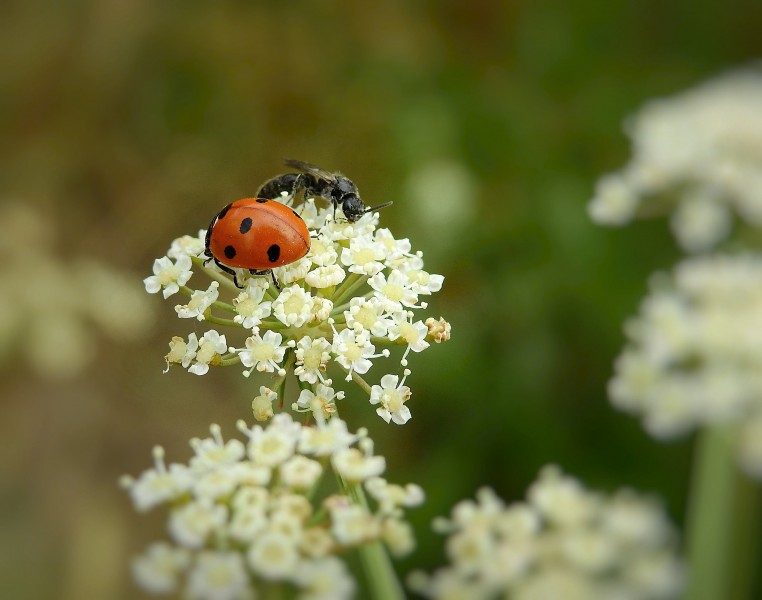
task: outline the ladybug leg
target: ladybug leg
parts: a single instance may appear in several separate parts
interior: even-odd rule
[[[273,270],[270,270],[270,273],[273,283],[278,291],[279,292],[281,292],[281,288],[276,278]]]
[[[272,279],[274,285],[279,293],[282,289],[279,284],[272,269],[261,270],[249,269],[250,273],[253,275],[262,276],[266,275],[270,275]]]
[[[243,289],[244,286],[239,283],[237,279],[237,274],[234,270],[227,266],[219,262],[216,258],[212,258],[216,265],[223,271],[233,276],[234,283],[239,289]]]

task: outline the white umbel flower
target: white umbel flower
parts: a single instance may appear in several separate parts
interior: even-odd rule
[[[305,282],[312,287],[318,289],[327,288],[338,285],[345,279],[346,275],[345,271],[337,264],[322,266],[312,270],[305,277]]]
[[[299,561],[299,556],[297,548],[293,540],[289,537],[278,532],[273,531],[264,533],[256,538],[247,553],[247,561],[253,571],[266,580],[280,580],[293,577],[295,571]]]
[[[190,554],[187,549],[175,547],[165,542],[158,542],[149,546],[143,554],[133,560],[132,565],[133,576],[142,588],[154,594],[168,594],[173,592],[177,589],[180,576],[187,568],[190,563]]]
[[[446,543],[448,564],[431,575],[416,573],[408,580],[413,590],[427,598],[449,598],[451,593],[466,594],[455,598],[517,598],[522,600],[543,598],[604,599],[677,599],[682,591],[683,569],[677,554],[674,532],[658,504],[628,491],[609,497],[589,491],[579,481],[561,473],[556,467],[546,467],[528,493],[531,502],[506,505],[489,489],[479,490],[476,501],[462,501],[454,507],[450,518],[437,520],[437,529],[448,536]],[[636,531],[641,525],[646,529],[641,536]]]
[[[252,400],[252,412],[256,421],[265,421],[269,419],[274,415],[273,404],[278,398],[277,393],[265,386],[260,386],[260,393]]]
[[[355,587],[354,581],[349,574],[343,562],[334,557],[331,556],[304,564],[298,571],[296,575],[296,581],[300,588],[300,600],[348,600],[354,597]]]
[[[309,455],[320,456],[329,456],[348,448],[358,440],[357,436],[349,432],[346,424],[343,420],[336,418],[331,418],[328,422],[318,421],[318,427],[302,428],[299,443],[299,451]]]
[[[349,308],[344,313],[346,321],[347,327],[353,329],[358,333],[364,331],[370,332],[372,336],[385,337],[390,326],[393,322],[392,317],[386,313],[385,304],[383,301],[375,297],[367,299],[363,297],[356,297],[351,300]]]
[[[302,381],[313,385],[319,382],[327,383],[323,375],[330,359],[331,344],[325,337],[313,338],[306,336],[298,341],[295,351],[296,360],[294,374]]]
[[[762,339],[757,333],[762,326],[762,255],[753,254],[734,255],[719,255],[691,259],[680,263],[671,276],[662,275],[654,280],[652,291],[642,304],[639,315],[626,323],[628,343],[615,364],[615,373],[609,385],[609,395],[614,406],[642,417],[646,429],[658,438],[674,437],[700,427],[722,426],[739,433],[762,412]],[[739,459],[749,470],[748,455],[739,445]]]
[[[339,543],[343,545],[352,546],[376,539],[380,535],[381,527],[378,519],[362,506],[353,504],[337,504],[331,511],[333,525],[332,532]]]
[[[273,315],[284,324],[295,327],[299,327],[303,325],[311,319],[313,302],[310,294],[298,285],[294,285],[283,290],[272,304]]]
[[[318,383],[315,387],[315,392],[309,389],[302,390],[297,401],[291,408],[300,412],[311,411],[315,417],[316,421],[321,424],[330,418],[336,411],[336,407],[335,400],[344,398],[344,392],[337,392],[329,386]]]
[[[336,471],[347,480],[351,482],[361,482],[380,475],[384,472],[386,466],[384,457],[367,455],[356,448],[349,448],[336,451],[333,456],[333,464]]]
[[[187,305],[176,305],[175,310],[180,318],[195,318],[200,321],[204,320],[205,311],[210,308],[215,301],[217,301],[219,294],[219,282],[213,281],[210,286],[206,291],[194,291]]]
[[[282,345],[283,338],[281,334],[268,329],[262,337],[257,333],[247,338],[245,343],[246,349],[239,351],[241,362],[244,366],[249,367],[248,373],[255,369],[260,372],[267,372],[271,373],[277,371],[279,375],[284,376],[285,372],[280,365],[283,359],[288,346]]]
[[[430,344],[426,340],[429,330],[426,324],[421,321],[412,322],[413,316],[412,311],[404,311],[393,314],[393,323],[389,326],[388,337],[391,341],[399,340],[405,343],[407,347],[400,362],[402,366],[407,366],[407,357],[410,351],[416,352],[420,352],[428,348]]]
[[[383,273],[378,273],[369,279],[368,283],[374,289],[374,295],[384,303],[387,310],[390,312],[403,310],[403,307],[412,308],[418,308],[418,295],[413,288],[413,284],[403,272],[395,269],[391,271],[388,277]]]
[[[200,230],[196,236],[185,235],[178,238],[173,241],[167,253],[168,258],[176,259],[182,256],[193,257],[201,256],[204,251],[204,243],[206,230]]]
[[[281,465],[279,471],[282,483],[289,488],[308,490],[316,483],[322,474],[323,469],[320,463],[316,461],[303,456],[297,455],[289,459]]]
[[[379,404],[376,413],[388,423],[392,421],[397,424],[404,424],[412,417],[409,409],[405,403],[409,400],[411,393],[410,388],[404,385],[405,380],[410,371],[406,370],[401,382],[399,376],[388,374],[381,378],[380,385],[375,385],[371,387],[370,403],[374,405]]]
[[[687,252],[700,252],[714,247],[730,235],[732,215],[755,228],[762,224],[762,118],[759,107],[762,102],[762,71],[758,66],[725,74],[671,97],[648,102],[633,116],[628,119],[626,130],[632,141],[632,159],[621,171],[602,177],[596,188],[596,194],[588,208],[594,221],[604,225],[624,225],[637,216],[649,214],[669,214],[673,206],[677,207],[671,216],[671,224],[678,242]]]
[[[234,322],[239,323],[246,329],[252,329],[261,325],[262,320],[270,316],[272,309],[272,303],[269,301],[263,301],[265,290],[265,284],[263,279],[259,278],[251,278],[248,283],[247,289],[239,294],[233,301],[233,305],[237,313],[234,317]]]
[[[219,426],[210,426],[211,437],[191,440],[195,454],[189,465],[164,466],[162,450],[154,450],[156,467],[135,480],[125,476],[123,484],[132,496],[135,506],[142,510],[163,503],[169,511],[168,528],[173,544],[155,543],[133,562],[133,573],[138,584],[151,593],[170,593],[182,590],[187,597],[205,599],[228,598],[256,598],[277,584],[294,597],[343,598],[354,590],[354,582],[338,556],[367,542],[384,541],[395,555],[409,553],[414,547],[410,526],[405,520],[405,509],[418,504],[422,495],[417,485],[397,486],[379,479],[368,485],[374,490],[367,503],[358,504],[357,498],[342,490],[326,494],[324,482],[319,481],[326,465],[333,461],[349,486],[380,475],[384,467],[384,457],[371,455],[373,443],[364,429],[353,435],[338,416],[309,427],[293,420],[288,413],[279,413],[266,426],[238,424],[238,429],[250,439],[246,453],[242,452],[243,444],[237,440],[223,440]],[[168,473],[176,472],[179,482]]]
[[[220,334],[215,330],[208,330],[198,342],[198,347],[195,351],[194,362],[188,367],[188,371],[197,375],[203,375],[208,372],[210,364],[219,361],[222,355],[227,349],[227,344],[225,336]],[[188,348],[192,350],[192,344],[195,339],[195,334],[190,334]]]
[[[190,573],[188,581],[187,596],[195,600],[244,600],[252,598],[249,586],[249,580],[241,554],[233,552],[205,551],[199,554],[195,565]]]
[[[350,272],[362,275],[372,276],[378,273],[384,269],[383,261],[386,259],[386,249],[383,244],[374,240],[369,240],[361,237],[352,239],[348,248],[343,248],[341,255],[341,262],[347,267]]]
[[[311,247],[307,257],[315,266],[322,267],[333,265],[337,263],[338,254],[335,245],[325,240],[319,239],[314,239],[311,243]]]
[[[336,357],[336,361],[348,370],[347,381],[351,380],[352,371],[361,374],[367,373],[372,365],[371,359],[380,356],[388,356],[389,352],[386,349],[379,354],[375,354],[375,347],[364,332],[358,334],[354,331],[350,329],[344,329],[339,333],[335,334],[333,343],[332,350]]]
[[[179,291],[180,286],[184,286],[188,281],[192,275],[191,267],[192,265],[191,260],[186,254],[178,257],[174,263],[167,257],[162,257],[154,261],[153,268],[154,275],[148,277],[144,279],[145,288],[148,293],[157,293],[163,289],[163,296],[165,299]]]
[[[199,548],[203,546],[211,534],[221,528],[227,520],[228,512],[226,507],[205,499],[186,504],[174,510],[171,515],[169,522],[169,532],[176,543],[191,548]]]
[[[408,239],[396,239],[389,229],[379,229],[379,214],[371,211],[350,223],[332,203],[310,198],[296,200],[287,194],[278,200],[293,208],[309,228],[310,239],[308,253],[296,262],[272,269],[272,277],[250,277],[245,268],[235,268],[235,277],[219,268],[205,250],[205,232],[175,239],[168,255],[157,260],[153,275],[145,280],[146,289],[153,293],[163,290],[166,295],[180,290],[191,299],[175,308],[178,316],[248,332],[244,335],[229,334],[236,347],[223,345],[226,336],[213,330],[195,332],[185,337],[173,337],[166,359],[167,365],[180,364],[193,374],[204,375],[210,368],[242,365],[241,371],[247,378],[255,371],[272,375],[272,382],[265,382],[274,392],[257,394],[252,402],[252,415],[260,422],[293,405],[297,411],[311,410],[316,422],[330,418],[336,407],[329,401],[315,411],[314,398],[323,397],[316,385],[333,386],[327,373],[334,361],[345,371],[345,379],[369,393],[370,385],[364,378],[377,358],[390,356],[390,345],[405,345],[401,363],[406,368],[410,354],[427,349],[432,341],[441,342],[449,339],[449,324],[442,319],[435,322],[416,312],[428,306],[418,298],[440,291],[444,277],[425,270],[422,252],[414,252]],[[190,274],[198,269],[215,280],[206,290],[192,290],[185,285]],[[291,370],[298,378],[302,399],[280,397],[276,405],[273,394],[283,395],[292,388],[282,379],[288,376]],[[404,411],[391,410],[397,422],[407,419]],[[336,389],[334,399],[344,392]]]
[[[173,500],[184,494],[193,484],[193,477],[190,469],[183,465],[173,464],[166,468],[164,461],[164,449],[157,445],[153,450],[155,468],[144,471],[135,481],[129,478],[124,482],[137,509],[141,511],[146,511],[159,504]]]
[[[209,429],[212,437],[203,439],[194,438],[189,442],[195,454],[189,463],[196,472],[201,473],[221,467],[237,463],[245,455],[245,446],[240,440],[234,439],[225,442],[222,437],[220,425],[212,424]]]

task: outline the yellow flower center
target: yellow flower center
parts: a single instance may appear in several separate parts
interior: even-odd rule
[[[322,351],[318,348],[313,347],[308,350],[304,352],[304,360],[303,360],[305,369],[312,370],[319,370],[322,366]]]
[[[258,361],[266,361],[272,359],[274,355],[275,349],[272,344],[262,343],[255,346],[252,352],[254,358]]]
[[[351,341],[347,343],[347,348],[344,354],[349,361],[353,362],[357,360],[361,357],[361,350],[359,346],[355,343]]]
[[[417,331],[413,325],[409,323],[405,322],[400,325],[400,333],[402,338],[410,345],[411,345],[419,341],[419,336]]]
[[[174,265],[170,267],[163,270],[157,275],[157,279],[158,283],[164,286],[176,281],[180,274],[180,270]]]
[[[386,284],[383,289],[383,294],[389,299],[393,301],[401,301],[404,297],[404,291],[402,287],[398,285],[394,284]]]
[[[372,248],[363,248],[358,251],[354,253],[354,263],[357,265],[363,265],[367,263],[375,260],[375,254]]]

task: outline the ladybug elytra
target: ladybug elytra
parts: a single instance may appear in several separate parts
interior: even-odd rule
[[[277,201],[261,198],[245,198],[233,202],[222,209],[212,220],[206,234],[204,254],[225,272],[233,275],[236,286],[240,287],[234,268],[244,268],[254,275],[271,275],[276,288],[281,289],[271,269],[295,262],[307,254],[311,244],[309,231],[301,216],[291,208]]]

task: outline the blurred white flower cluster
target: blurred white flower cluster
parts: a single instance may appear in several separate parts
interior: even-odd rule
[[[678,597],[682,588],[682,565],[675,552],[675,534],[663,510],[656,502],[624,489],[609,496],[587,491],[579,481],[551,466],[545,468],[528,492],[527,501],[507,505],[487,487],[477,492],[476,501],[462,501],[453,508],[450,518],[435,521],[435,529],[449,536],[445,547],[450,564],[431,575],[415,572],[409,578],[410,587],[425,597],[443,600],[486,600],[496,598],[510,598],[514,600],[652,600]]]
[[[373,454],[373,443],[362,429],[353,435],[339,417],[313,426],[300,425],[287,414],[277,414],[266,427],[237,424],[249,441],[223,440],[219,426],[211,426],[211,437],[190,441],[195,454],[188,464],[165,464],[162,448],[154,448],[155,467],[145,471],[136,479],[125,477],[123,483],[138,510],[145,511],[163,504],[169,509],[168,528],[171,542],[154,542],[133,564],[133,572],[140,586],[151,593],[166,594],[182,589],[187,598],[206,600],[236,600],[280,593],[306,600],[337,600],[353,597],[356,584],[340,555],[348,550],[382,541],[393,555],[402,556],[414,549],[413,531],[404,517],[404,509],[422,504],[424,491],[414,484],[403,486],[391,484],[380,477],[385,469],[385,458]],[[318,496],[325,470],[333,470],[342,482],[342,493]],[[365,492],[374,500],[367,503]]]
[[[701,426],[726,425],[737,428],[740,460],[747,470],[758,477],[762,477],[762,328],[762,254],[740,254],[688,259],[678,265],[671,277],[663,275],[654,278],[651,294],[644,300],[639,315],[625,324],[629,343],[617,360],[614,376],[609,386],[610,397],[617,407],[643,416],[646,428],[656,437],[670,437]]]
[[[622,170],[605,176],[599,180],[595,196],[588,209],[594,221],[605,225],[623,225],[638,216],[671,214],[671,226],[680,245],[688,252],[702,251],[713,247],[729,235],[734,215],[756,228],[762,225],[762,73],[762,66],[755,66],[722,75],[674,97],[650,101],[627,123],[626,130],[632,141],[632,159]]]
[[[409,352],[422,352],[433,342],[449,340],[450,326],[444,319],[420,319],[416,313],[428,305],[421,299],[441,289],[444,277],[425,271],[421,252],[412,252],[409,239],[396,239],[388,229],[378,228],[378,214],[367,213],[355,223],[333,218],[333,207],[317,208],[312,198],[296,208],[313,234],[309,253],[297,262],[273,270],[283,289],[278,291],[267,276],[250,277],[241,269],[237,279],[246,282],[245,289],[237,289],[230,278],[203,257],[205,232],[175,240],[166,255],[154,261],[153,275],[143,280],[148,293],[162,293],[165,298],[182,291],[188,298],[187,303],[175,306],[178,316],[247,331],[248,335],[238,347],[230,345],[226,335],[215,329],[172,339],[166,364],[179,364],[198,376],[207,373],[211,366],[243,365],[245,377],[254,371],[273,374],[277,379],[267,393],[256,398],[255,417],[265,419],[273,413],[268,407],[279,395],[278,389],[287,373],[294,372],[303,391],[296,409],[318,411],[327,416],[336,410],[334,399],[344,397],[325,373],[332,363],[344,371],[346,381],[355,381],[365,390],[378,415],[388,422],[403,424],[411,417],[407,403],[411,390],[404,384]],[[380,385],[370,386],[363,378],[378,357],[388,357],[392,346],[403,347],[400,375],[388,374],[380,379]],[[187,285],[195,266],[215,279],[207,289],[192,289]],[[228,301],[222,300],[223,290],[231,297]],[[286,195],[279,200],[288,204],[290,200]]]
[[[55,378],[71,377],[82,371],[96,355],[99,335],[103,334],[115,341],[131,341],[148,332],[154,314],[139,287],[133,284],[132,278],[92,258],[63,259],[54,246],[56,238],[54,226],[47,213],[21,203],[10,203],[3,206],[0,216],[4,231],[0,239],[0,252],[4,258],[3,274],[0,278],[0,363],[9,363],[20,359],[31,366],[40,376]]]

